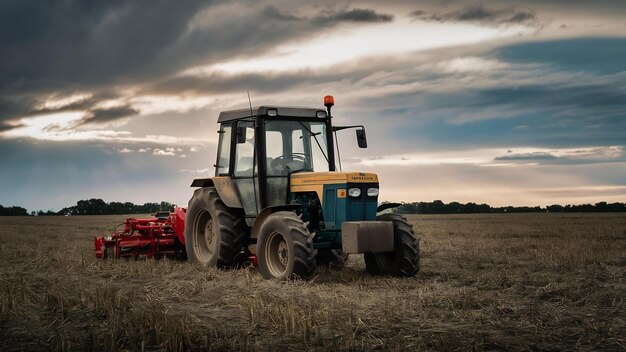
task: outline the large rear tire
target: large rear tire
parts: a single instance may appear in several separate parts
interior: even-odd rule
[[[257,252],[260,274],[267,279],[307,279],[316,271],[316,251],[313,247],[313,235],[308,231],[307,226],[296,213],[285,211],[279,211],[268,216],[261,225],[257,244],[258,248]]]
[[[224,268],[236,266],[246,258],[242,253],[249,232],[241,209],[228,208],[220,198],[215,188],[211,187],[197,189],[189,202],[186,215],[185,230],[185,247],[188,260],[192,262],[197,262],[209,266]]]
[[[390,213],[381,215],[376,218],[377,221],[390,221],[393,223],[394,235],[394,252],[388,253],[368,253],[364,254],[364,258],[367,272],[373,275],[388,275],[410,277],[415,276],[419,270],[420,266],[420,258],[419,239],[414,233],[413,228],[402,215]]]
[[[338,270],[342,270],[348,257],[348,254],[343,252],[344,251],[340,248],[336,249],[319,249],[316,257],[318,266],[323,266],[328,267],[332,269]]]

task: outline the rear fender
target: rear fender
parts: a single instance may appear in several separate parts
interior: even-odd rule
[[[206,178],[196,179],[192,182],[191,187],[215,187],[221,200],[225,203],[225,205],[231,208],[243,208],[235,186],[234,180],[227,176],[217,176],[212,178]]]

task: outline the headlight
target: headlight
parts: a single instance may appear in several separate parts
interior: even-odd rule
[[[361,194],[361,190],[358,188],[350,188],[348,191],[348,195],[351,197],[355,197],[355,198],[360,196]]]
[[[379,189],[377,188],[368,188],[367,193],[367,195],[371,197],[375,197],[379,195]]]

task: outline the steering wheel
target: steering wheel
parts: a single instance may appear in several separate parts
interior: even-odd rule
[[[306,165],[306,157],[304,153],[293,153],[291,154],[287,154],[281,155],[273,159],[270,164],[271,168],[278,171],[288,171],[300,169],[304,168]]]

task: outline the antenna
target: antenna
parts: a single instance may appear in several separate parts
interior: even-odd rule
[[[256,183],[254,177],[256,166],[256,135],[255,135],[253,147],[253,157],[252,162],[253,160],[252,171],[252,182],[253,186],[254,200],[256,212],[257,214],[259,213],[258,208],[258,201],[257,196]],[[249,103],[250,115],[251,120],[254,116],[251,101],[250,95],[249,91],[247,91],[247,95]],[[254,123],[256,127],[256,120]],[[256,128],[255,131],[256,133]]]
[[[247,96],[249,101],[250,115],[251,119],[253,117],[253,113],[251,101],[250,95],[248,90],[247,92]]]

